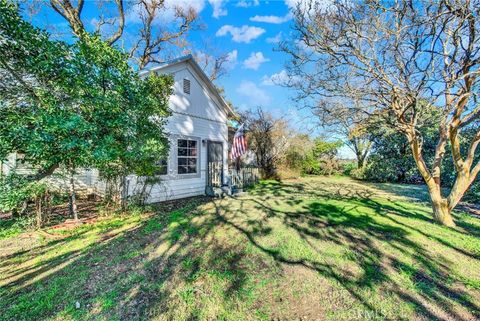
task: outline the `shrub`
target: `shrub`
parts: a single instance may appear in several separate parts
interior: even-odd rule
[[[356,168],[351,170],[350,173],[349,173],[351,177],[355,179],[362,180],[366,179],[366,173],[365,175],[366,169],[367,168],[363,167],[361,168]]]
[[[321,173],[320,162],[311,154],[306,156],[303,162],[302,167],[302,171],[304,174],[311,175],[320,175]]]
[[[3,239],[12,237],[21,233],[26,230],[32,230],[35,226],[35,218],[32,216],[27,216],[23,217],[19,217],[15,219],[5,220],[0,220],[0,240]]]
[[[0,211],[7,212],[18,212],[27,203],[33,201],[47,192],[47,188],[46,184],[39,182],[31,182],[21,175],[11,174],[0,178]]]
[[[278,169],[279,178],[282,180],[285,179],[294,179],[298,178],[302,176],[302,171],[299,169],[295,168],[283,167],[283,166]]]
[[[352,171],[356,170],[357,169],[357,165],[356,162],[352,161],[345,161],[340,164],[342,173],[347,176],[351,176]]]
[[[322,137],[320,137],[314,140],[314,145],[311,151],[310,151],[305,155],[302,167],[302,171],[304,174],[315,175],[330,175],[339,173],[340,169],[340,163],[337,157],[338,150],[341,146],[343,144],[339,141],[331,142]]]
[[[469,190],[465,196],[465,201],[475,203],[480,203],[480,178],[477,178],[476,182],[474,182]]]

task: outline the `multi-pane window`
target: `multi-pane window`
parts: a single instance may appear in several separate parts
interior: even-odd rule
[[[179,139],[178,142],[178,153],[177,157],[178,163],[178,174],[192,174],[197,173],[198,151],[198,145],[197,140]]]
[[[167,158],[163,158],[156,163],[157,167],[157,169],[155,173],[157,175],[166,175],[168,171],[168,163]]]

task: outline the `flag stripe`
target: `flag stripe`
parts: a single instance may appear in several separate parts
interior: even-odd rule
[[[246,151],[247,147],[246,140],[244,134],[244,125],[242,124],[237,131],[234,136],[231,153],[231,159],[235,159],[242,156]]]

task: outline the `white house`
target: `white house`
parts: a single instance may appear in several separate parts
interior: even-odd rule
[[[170,108],[173,114],[169,117],[166,127],[170,142],[170,151],[167,159],[159,162],[160,183],[154,185],[150,191],[148,202],[155,202],[206,194],[208,162],[221,162],[223,166],[223,177],[227,177],[228,139],[228,116],[233,115],[233,111],[224,100],[207,76],[195,61],[192,56],[188,55],[171,61],[142,73],[143,76],[149,73],[169,74],[174,77],[174,92],[170,99]],[[128,179],[128,193],[133,195],[142,184],[137,184],[138,179],[131,175]]]
[[[166,130],[169,136],[170,144],[170,151],[167,159],[159,160],[158,176],[161,182],[148,186],[149,196],[146,202],[150,203],[206,194],[208,162],[213,162],[224,165],[216,167],[224,169],[220,176],[222,181],[226,178],[228,169],[227,163],[228,151],[228,116],[233,115],[233,111],[219,93],[213,84],[191,56],[187,55],[141,73],[142,77],[148,73],[171,74],[174,79],[174,92],[170,99],[170,107],[172,114],[167,121]],[[76,177],[76,183],[79,188],[91,188],[101,193],[105,191],[105,183],[99,179],[98,170],[83,170]],[[127,178],[127,184],[126,194],[132,196],[145,186],[144,179],[132,175]],[[7,173],[15,167],[17,172],[25,171],[25,166],[19,163],[16,155],[10,155],[9,159],[1,164],[2,173]],[[67,182],[54,178],[55,184],[65,187]]]

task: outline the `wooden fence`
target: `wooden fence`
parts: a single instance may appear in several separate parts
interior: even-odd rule
[[[230,177],[230,181],[228,182],[223,179],[224,168],[222,162],[208,162],[208,169],[207,186],[216,187],[222,187],[222,182],[231,186],[229,187],[235,187],[239,189],[252,185],[258,182],[260,176],[258,168],[250,167],[243,167],[238,170],[234,168],[230,168],[228,171],[228,176]]]
[[[238,169],[240,170],[234,169],[235,168],[229,170],[229,173],[231,178],[231,182],[232,186],[234,186],[238,188],[242,188],[253,185],[257,183],[259,179],[259,172],[258,168],[250,167],[245,167],[243,168]]]

